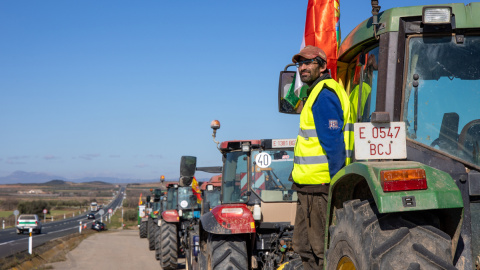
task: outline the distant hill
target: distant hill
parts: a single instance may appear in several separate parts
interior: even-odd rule
[[[20,171],[16,171],[11,174],[7,176],[4,177],[0,177],[0,183],[5,184],[12,184],[21,183],[25,184],[32,183],[44,183],[53,179],[62,180],[67,180],[66,178],[61,176],[51,175],[44,173],[30,172]]]
[[[66,185],[71,184],[71,182],[67,182],[63,180],[53,180],[43,183],[43,185],[51,186]]]
[[[35,184],[58,185],[62,185],[74,183],[82,183],[105,184],[112,184],[133,183],[158,182],[158,179],[124,179],[112,177],[88,177],[76,179],[67,179],[66,177],[44,173],[19,171],[16,171],[7,176],[0,177],[0,184]]]
[[[113,185],[112,183],[108,183],[103,181],[92,181],[88,182],[82,182],[86,184],[102,185]]]

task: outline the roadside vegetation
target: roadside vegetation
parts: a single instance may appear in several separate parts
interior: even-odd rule
[[[118,185],[101,182],[77,183],[68,182],[60,180],[53,180],[48,182],[40,184],[18,184],[0,185],[0,230],[4,223],[6,228],[15,226],[15,221],[14,210],[18,210],[20,214],[38,214],[42,221],[49,222],[84,214],[89,211],[90,203],[95,201],[99,204],[107,204],[118,190]],[[47,209],[47,215],[43,214],[43,209]]]

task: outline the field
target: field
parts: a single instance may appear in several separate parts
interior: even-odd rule
[[[6,218],[11,215],[13,215],[13,211],[0,211],[0,218]]]
[[[11,227],[15,224],[14,210],[19,210],[20,214],[24,213],[36,213],[43,220],[44,216],[42,210],[47,208],[48,212],[45,217],[47,222],[84,214],[89,210],[90,203],[95,201],[100,205],[107,205],[119,189],[118,185],[101,182],[78,183],[68,182],[60,180],[53,180],[48,182],[40,184],[22,184],[0,185],[0,222],[5,221],[6,227]]]
[[[100,182],[80,183],[67,182],[59,180],[55,180],[40,184],[22,184],[0,185],[0,226],[5,220],[5,226],[10,227],[14,226],[15,222],[14,210],[19,210],[20,214],[25,213],[37,213],[43,222],[44,216],[42,209],[47,209],[48,213],[45,216],[46,222],[54,221],[85,214],[90,211],[90,203],[95,201],[100,205],[107,205],[119,189],[118,185]],[[126,192],[127,197],[124,202],[125,210],[129,211],[128,216],[132,215],[132,211],[136,211],[141,195],[141,199],[145,204],[146,197],[151,194],[150,189],[160,188],[165,189],[163,184],[157,183],[128,184]]]

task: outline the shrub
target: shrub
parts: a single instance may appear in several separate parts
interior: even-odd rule
[[[22,214],[35,214],[39,215],[43,213],[43,209],[47,209],[48,210],[51,208],[48,202],[43,200],[34,200],[32,201],[23,201],[19,203],[17,207],[21,215]]]
[[[137,216],[138,214],[136,210],[133,210],[129,209],[124,212],[124,220],[129,221],[135,221],[137,220]]]

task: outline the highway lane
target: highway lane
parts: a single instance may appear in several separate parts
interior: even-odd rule
[[[87,220],[86,216],[87,212],[78,216],[62,220],[46,223],[47,224],[42,223],[42,233],[38,235],[32,232],[32,244],[34,248],[48,241],[71,234],[78,233],[81,220],[82,226],[87,222],[87,229],[90,229],[90,226],[94,219]],[[28,233],[21,235],[17,235],[14,227],[10,229],[0,230],[0,259],[23,251],[28,251]],[[125,189],[125,187],[121,187],[117,195],[107,206],[103,208],[104,212],[103,219],[105,222],[105,216],[108,215],[108,209],[114,210],[122,205]],[[100,219],[100,214],[97,212],[95,216],[97,220]]]

